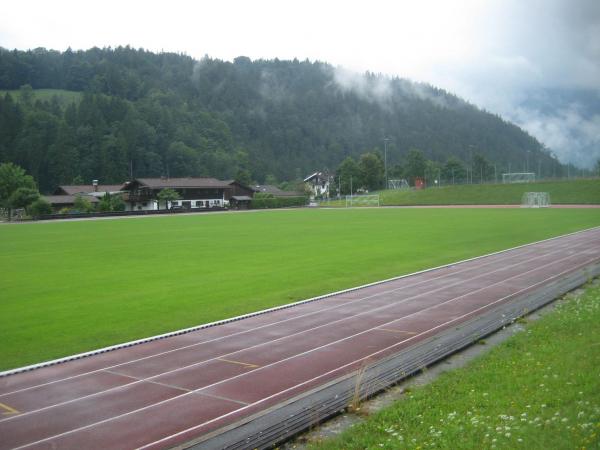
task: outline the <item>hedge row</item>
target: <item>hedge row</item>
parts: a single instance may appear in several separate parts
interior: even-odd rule
[[[274,198],[256,198],[251,200],[250,207],[252,209],[279,208],[305,206],[309,200],[305,197],[276,197]]]

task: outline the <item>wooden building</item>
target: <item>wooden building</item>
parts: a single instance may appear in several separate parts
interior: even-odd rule
[[[204,178],[189,177],[185,178],[139,178],[125,184],[122,188],[127,210],[153,210],[177,208],[191,209],[208,208],[223,208],[227,206],[233,196],[253,198],[254,190],[234,180],[223,181],[213,178]],[[166,202],[158,200],[158,193],[167,188],[174,190],[180,195],[181,199]]]

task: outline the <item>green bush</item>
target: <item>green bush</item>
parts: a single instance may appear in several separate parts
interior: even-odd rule
[[[125,203],[121,195],[113,195],[112,198],[111,204],[113,212],[114,211],[125,211],[125,207],[126,207]]]
[[[120,195],[111,195],[107,192],[100,201],[97,206],[97,210],[101,212],[124,211],[125,209],[125,203]]]
[[[41,196],[31,204],[27,209],[28,214],[34,217],[38,217],[42,215],[52,214],[52,208],[49,202],[43,198]]]
[[[87,197],[81,196],[77,196],[76,200],[74,202],[73,211],[71,212],[82,213],[88,213],[93,211],[93,207],[90,201]]]
[[[255,193],[253,198],[256,199],[268,199],[275,198],[273,194],[272,193],[262,192],[258,192],[256,193]]]
[[[307,197],[280,197],[262,198],[253,198],[249,206],[253,209],[279,208],[292,207],[305,206],[307,202]]]
[[[106,199],[107,198],[103,198],[98,204],[97,206],[97,210],[101,212],[110,212],[112,209],[110,198]]]

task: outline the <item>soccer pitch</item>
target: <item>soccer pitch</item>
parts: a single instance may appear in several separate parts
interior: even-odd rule
[[[2,287],[0,301],[0,369],[7,369],[242,314],[519,245],[578,230],[600,225],[599,210],[441,209],[366,209],[304,210],[194,215],[129,219],[44,223],[0,226],[0,282]]]

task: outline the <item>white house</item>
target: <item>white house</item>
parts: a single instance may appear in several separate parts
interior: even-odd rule
[[[304,182],[308,185],[312,192],[312,197],[329,197],[329,193],[330,183],[333,177],[327,173],[323,172],[315,172],[304,179]]]

